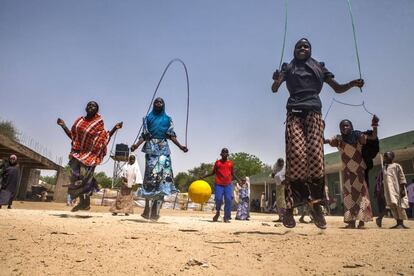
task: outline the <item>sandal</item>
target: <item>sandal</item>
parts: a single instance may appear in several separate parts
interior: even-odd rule
[[[363,221],[359,221],[357,228],[360,229],[365,229],[365,223]]]
[[[379,217],[377,217],[375,221],[376,221],[376,225],[380,228],[382,227],[382,219]]]
[[[283,217],[283,225],[287,228],[294,228],[296,226],[296,222],[293,216],[293,209],[289,208],[291,209],[286,209],[286,211]]]
[[[343,228],[345,229],[355,229],[356,228],[355,223],[355,221],[350,221],[352,222],[346,222],[347,224],[348,225]]]
[[[318,228],[322,229],[326,229],[327,227],[326,222],[321,205],[318,203],[314,203],[316,204],[312,204],[311,207],[310,212],[313,218],[313,222]]]

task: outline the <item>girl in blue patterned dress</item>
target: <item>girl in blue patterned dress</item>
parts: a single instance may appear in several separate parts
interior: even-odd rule
[[[187,147],[180,144],[176,138],[171,117],[168,116],[165,111],[165,104],[163,98],[155,98],[152,111],[143,119],[143,131],[137,143],[131,146],[132,151],[138,148],[141,144],[145,142],[142,150],[145,154],[146,163],[143,186],[139,191],[139,195],[145,198],[146,202],[143,214],[141,216],[147,219],[159,220],[159,212],[165,195],[169,195],[173,193],[178,192],[173,183],[173,175],[171,162],[170,151],[167,139],[169,139],[184,152],[188,151]],[[150,200],[152,200],[152,205],[150,206]]]
[[[248,177],[247,177],[243,179],[242,180],[241,186],[238,187],[239,199],[239,203],[237,209],[236,220],[249,220],[249,196],[250,190],[249,192],[250,186],[250,182]]]

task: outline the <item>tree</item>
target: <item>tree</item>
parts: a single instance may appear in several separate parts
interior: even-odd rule
[[[40,176],[40,178],[42,181],[52,185],[55,185],[56,184],[56,180],[57,178],[56,174],[52,176]]]
[[[11,139],[16,140],[14,141],[19,141],[18,136],[18,132],[13,123],[14,122],[8,121],[1,121],[0,124],[0,133]]]
[[[229,160],[230,158],[234,164],[234,169],[237,176],[241,177],[250,176],[263,172],[267,172],[271,173],[271,167],[265,164],[257,157],[253,155],[242,152],[238,153],[230,154]],[[198,180],[203,176],[207,174],[212,172],[214,165],[213,163],[201,163],[200,165],[188,171],[188,173],[182,172],[178,173],[175,178],[174,182],[177,186],[181,192],[187,192],[189,186],[193,181]],[[214,175],[203,180],[209,183],[213,190],[214,182]]]
[[[201,163],[200,166],[195,167],[192,169],[187,172],[189,173],[182,172],[178,173],[175,178],[174,182],[180,191],[181,192],[187,192],[190,185],[193,181],[198,180],[203,176],[211,172],[213,168],[213,164],[209,163]],[[208,182],[212,188],[214,182],[214,176],[203,179]]]
[[[234,165],[234,169],[237,176],[240,177],[251,176],[259,173],[263,171],[262,170],[266,169],[266,165],[257,157],[254,155],[249,154],[244,152],[240,152],[238,153],[230,154],[229,158],[233,161]]]
[[[94,176],[97,181],[98,185],[103,188],[111,188],[112,186],[112,178],[108,177],[105,173],[106,172],[98,172],[100,173],[95,173]]]
[[[188,191],[189,183],[191,183],[191,178],[189,174],[184,172],[179,172],[175,177],[174,182],[176,186],[180,191],[181,192],[186,192]]]

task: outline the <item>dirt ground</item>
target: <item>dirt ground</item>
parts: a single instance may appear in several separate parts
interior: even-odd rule
[[[135,208],[136,214],[128,216],[113,216],[107,212],[108,208],[93,206],[90,212],[71,213],[64,204],[52,203],[15,202],[14,209],[8,210],[3,207],[0,211],[0,275],[156,275],[372,275],[414,275],[414,221],[408,221],[409,230],[398,230],[388,229],[395,222],[391,219],[384,219],[384,228],[378,229],[374,222],[368,224],[365,230],[351,230],[343,229],[342,217],[327,217],[329,229],[323,231],[310,224],[299,224],[294,230],[288,230],[278,223],[273,222],[278,215],[253,214],[250,221],[231,221],[231,223],[212,222],[212,213],[189,211],[162,210],[159,222],[148,222],[140,217],[141,209]]]

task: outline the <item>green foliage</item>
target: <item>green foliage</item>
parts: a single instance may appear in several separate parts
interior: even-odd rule
[[[56,185],[57,176],[56,174],[53,176],[40,176],[40,178],[42,181],[52,185]]]
[[[16,140],[14,141],[19,141],[18,137],[18,132],[13,123],[14,122],[8,121],[0,121],[0,133],[11,139]]]
[[[238,153],[230,154],[229,158],[233,161],[236,175],[239,177],[251,176],[259,173],[263,171],[262,170],[266,168],[266,166],[259,158],[254,155],[249,154],[244,152],[240,152]]]
[[[203,176],[207,174],[212,172],[213,166],[213,164],[203,163],[196,167],[195,167],[187,172],[189,173],[182,172],[178,173],[175,178],[174,181],[175,184],[180,191],[181,192],[187,192],[190,185],[193,181],[198,180]],[[214,185],[214,176],[203,179],[209,183],[211,187]]]
[[[184,172],[179,172],[175,177],[174,182],[176,186],[179,190],[181,192],[187,192],[188,190],[189,185],[191,182],[191,178],[189,174]]]
[[[239,177],[251,176],[263,172],[267,172],[271,173],[271,167],[265,164],[257,157],[247,153],[242,152],[238,153],[230,154],[230,158],[233,162],[236,175]],[[203,176],[208,174],[212,172],[214,164],[212,163],[203,163],[198,166],[188,171],[187,173],[183,172],[178,173],[175,178],[174,182],[181,192],[187,192],[189,186],[193,181],[198,180]],[[214,176],[210,176],[210,177],[203,179],[208,182],[213,190],[214,180]]]
[[[214,165],[211,163],[201,163],[200,166],[194,168],[190,170],[189,169],[189,174],[192,178],[192,181],[198,180],[205,175],[211,173]],[[203,180],[207,181],[211,184],[214,184],[214,177],[209,177]]]
[[[112,178],[108,177],[105,173],[106,172],[98,172],[100,173],[95,173],[94,176],[97,181],[98,185],[102,188],[111,188],[112,184]]]

